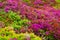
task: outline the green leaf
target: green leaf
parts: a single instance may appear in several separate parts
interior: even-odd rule
[[[58,3],[60,3],[60,0],[54,0]]]

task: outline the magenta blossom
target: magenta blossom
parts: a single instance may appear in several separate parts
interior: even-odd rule
[[[3,5],[3,2],[0,2],[0,7],[4,6]]]

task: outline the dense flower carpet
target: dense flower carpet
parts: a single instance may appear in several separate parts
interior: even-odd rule
[[[0,40],[60,40],[60,0],[0,0]]]

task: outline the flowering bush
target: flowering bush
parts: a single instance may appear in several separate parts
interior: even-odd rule
[[[0,40],[60,40],[60,0],[0,0]]]

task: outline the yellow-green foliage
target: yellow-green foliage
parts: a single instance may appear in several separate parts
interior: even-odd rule
[[[20,15],[19,15],[16,13],[12,11],[10,11],[7,13],[2,10],[0,16],[1,14],[0,18],[0,22],[1,21],[5,23],[5,26],[9,26],[9,25],[15,28],[19,28],[23,26],[28,26],[27,22],[29,21],[29,20],[25,18],[23,19],[21,19]]]
[[[58,3],[60,3],[60,0],[54,0]]]
[[[16,39],[21,40],[26,39],[26,35],[28,37],[29,34],[31,40],[42,40],[42,38],[37,36],[33,33],[26,33],[28,32],[24,33],[16,34],[13,29],[13,27],[4,27],[6,28],[1,28],[0,31],[0,38],[1,40],[5,40],[6,39],[7,40],[11,38],[13,39],[14,38],[18,38]]]

